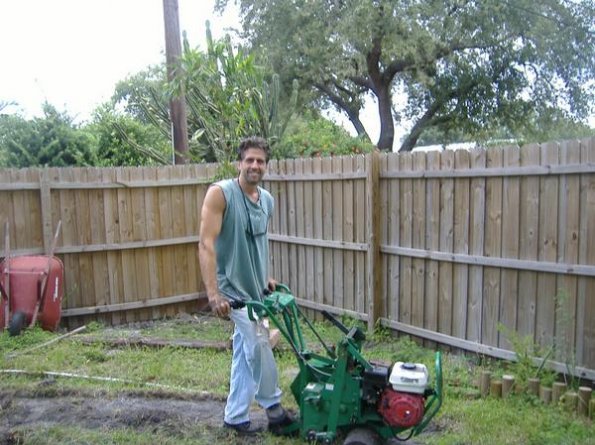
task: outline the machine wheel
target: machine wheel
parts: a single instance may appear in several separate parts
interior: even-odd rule
[[[16,336],[20,334],[22,330],[25,325],[26,319],[26,313],[19,311],[14,313],[11,320],[9,324],[9,332],[10,336]]]
[[[375,432],[370,429],[364,428],[357,428],[350,431],[347,436],[344,442],[344,445],[380,445],[383,443],[380,437]]]

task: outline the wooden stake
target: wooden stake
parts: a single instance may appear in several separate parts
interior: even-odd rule
[[[544,404],[550,404],[552,400],[552,388],[541,386],[540,389],[540,398]]]
[[[515,380],[514,376],[510,375],[503,375],[502,380],[502,395],[504,398],[508,397],[511,393],[514,386],[514,382]]]
[[[565,409],[569,412],[576,412],[578,400],[578,394],[573,391],[569,391],[564,394],[562,398]]]
[[[493,397],[497,398],[501,398],[502,396],[502,381],[500,380],[492,380],[490,384],[490,395]]]
[[[537,397],[539,396],[539,392],[540,382],[539,378],[529,378],[528,381],[528,390],[530,394],[532,394]]]
[[[590,387],[586,387],[582,386],[584,387],[579,387],[578,394],[578,406],[577,410],[579,414],[586,417],[589,413],[589,405],[591,398],[592,390]]]
[[[595,399],[591,399],[590,401],[589,408],[589,417],[591,420],[595,420]]]
[[[487,397],[489,393],[490,387],[491,372],[489,371],[482,371],[480,379],[480,392],[482,397]]]
[[[552,402],[557,405],[560,401],[561,396],[566,392],[567,388],[567,387],[566,383],[562,382],[555,382],[553,383],[552,392]]]

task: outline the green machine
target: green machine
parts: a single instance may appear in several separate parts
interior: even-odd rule
[[[231,306],[237,308],[246,305],[250,319],[257,321],[266,316],[277,327],[292,349],[298,361],[299,372],[291,386],[292,393],[300,409],[299,419],[279,432],[286,435],[298,434],[305,440],[331,444],[339,437],[345,437],[344,445],[375,445],[392,438],[406,440],[420,433],[440,409],[442,402],[442,370],[440,353],[436,352],[434,385],[430,388],[428,372],[424,364],[397,362],[390,366],[372,363],[362,357],[361,348],[366,336],[359,327],[348,328],[326,311],[324,316],[342,331],[343,335],[336,345],[329,347],[298,307],[294,297],[286,286],[278,285],[275,291],[266,295],[262,302],[252,301],[247,303],[233,302]],[[300,317],[322,345],[322,352],[317,352],[307,347],[300,325]]]

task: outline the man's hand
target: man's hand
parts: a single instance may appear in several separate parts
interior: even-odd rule
[[[274,292],[278,283],[275,279],[269,277],[267,286],[269,291]]]
[[[209,304],[211,308],[215,315],[221,318],[228,318],[231,312],[231,308],[229,302],[223,297],[219,293],[214,296],[209,298]]]

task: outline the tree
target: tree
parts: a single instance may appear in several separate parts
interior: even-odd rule
[[[163,165],[171,162],[172,156],[170,143],[166,136],[155,126],[144,122],[128,114],[115,111],[110,104],[105,104],[94,110],[92,122],[85,127],[86,131],[93,135],[96,143],[97,161],[97,166],[128,166]]]
[[[73,119],[64,112],[60,113],[51,104],[46,103],[42,106],[44,117],[27,120],[17,115],[0,115],[0,150],[3,154],[1,158],[5,167],[15,167],[20,168],[42,166],[60,167],[65,166],[94,166],[96,161],[93,138],[87,133],[81,130],[73,124]]]
[[[283,138],[276,147],[274,155],[280,158],[311,157],[317,157],[349,155],[372,152],[376,147],[368,140],[351,136],[344,128],[323,117],[317,111],[306,111],[293,118],[289,124]]]
[[[197,161],[218,162],[229,165],[236,157],[235,150],[241,138],[256,134],[266,138],[273,148],[280,138],[296,106],[297,94],[297,82],[293,82],[290,106],[283,110],[279,105],[281,86],[278,75],[272,75],[249,54],[241,48],[235,49],[229,38],[218,41],[213,40],[207,22],[207,51],[203,52],[190,46],[184,35],[183,54],[179,61],[179,69],[171,82],[165,82],[164,70],[156,68],[139,74],[118,85],[114,106],[122,103],[127,111],[169,135],[169,117],[167,111],[168,98],[184,90],[187,108],[187,118],[190,141],[190,157]]]
[[[423,132],[433,127],[445,132],[453,129],[482,137],[488,135],[491,128],[508,128],[512,133],[522,130],[529,117],[551,109],[565,110],[572,119],[586,118],[593,108],[594,90],[584,87],[593,82],[595,69],[594,8],[593,0],[574,1],[566,0],[425,0],[234,0],[240,7],[245,37],[255,50],[267,55],[273,67],[284,79],[296,78],[314,93],[320,107],[333,106],[347,114],[359,135],[366,132],[359,117],[365,97],[371,96],[377,104],[381,131],[377,146],[384,150],[392,150],[395,124],[411,118],[414,125],[399,149],[411,150]],[[217,9],[222,10],[231,0],[217,0]]]
[[[207,53],[190,48],[186,39],[184,52],[180,62],[180,73],[172,83],[174,94],[180,89],[185,89],[188,113],[188,126],[192,136],[191,142],[202,159],[209,161],[228,162],[237,159],[236,148],[243,137],[257,134],[268,140],[273,150],[276,144],[281,138],[290,117],[295,110],[297,97],[297,82],[293,83],[291,105],[283,112],[279,105],[281,87],[278,74],[270,75],[263,66],[258,64],[254,56],[247,53],[241,47],[235,50],[229,38],[214,42],[207,22]]]

